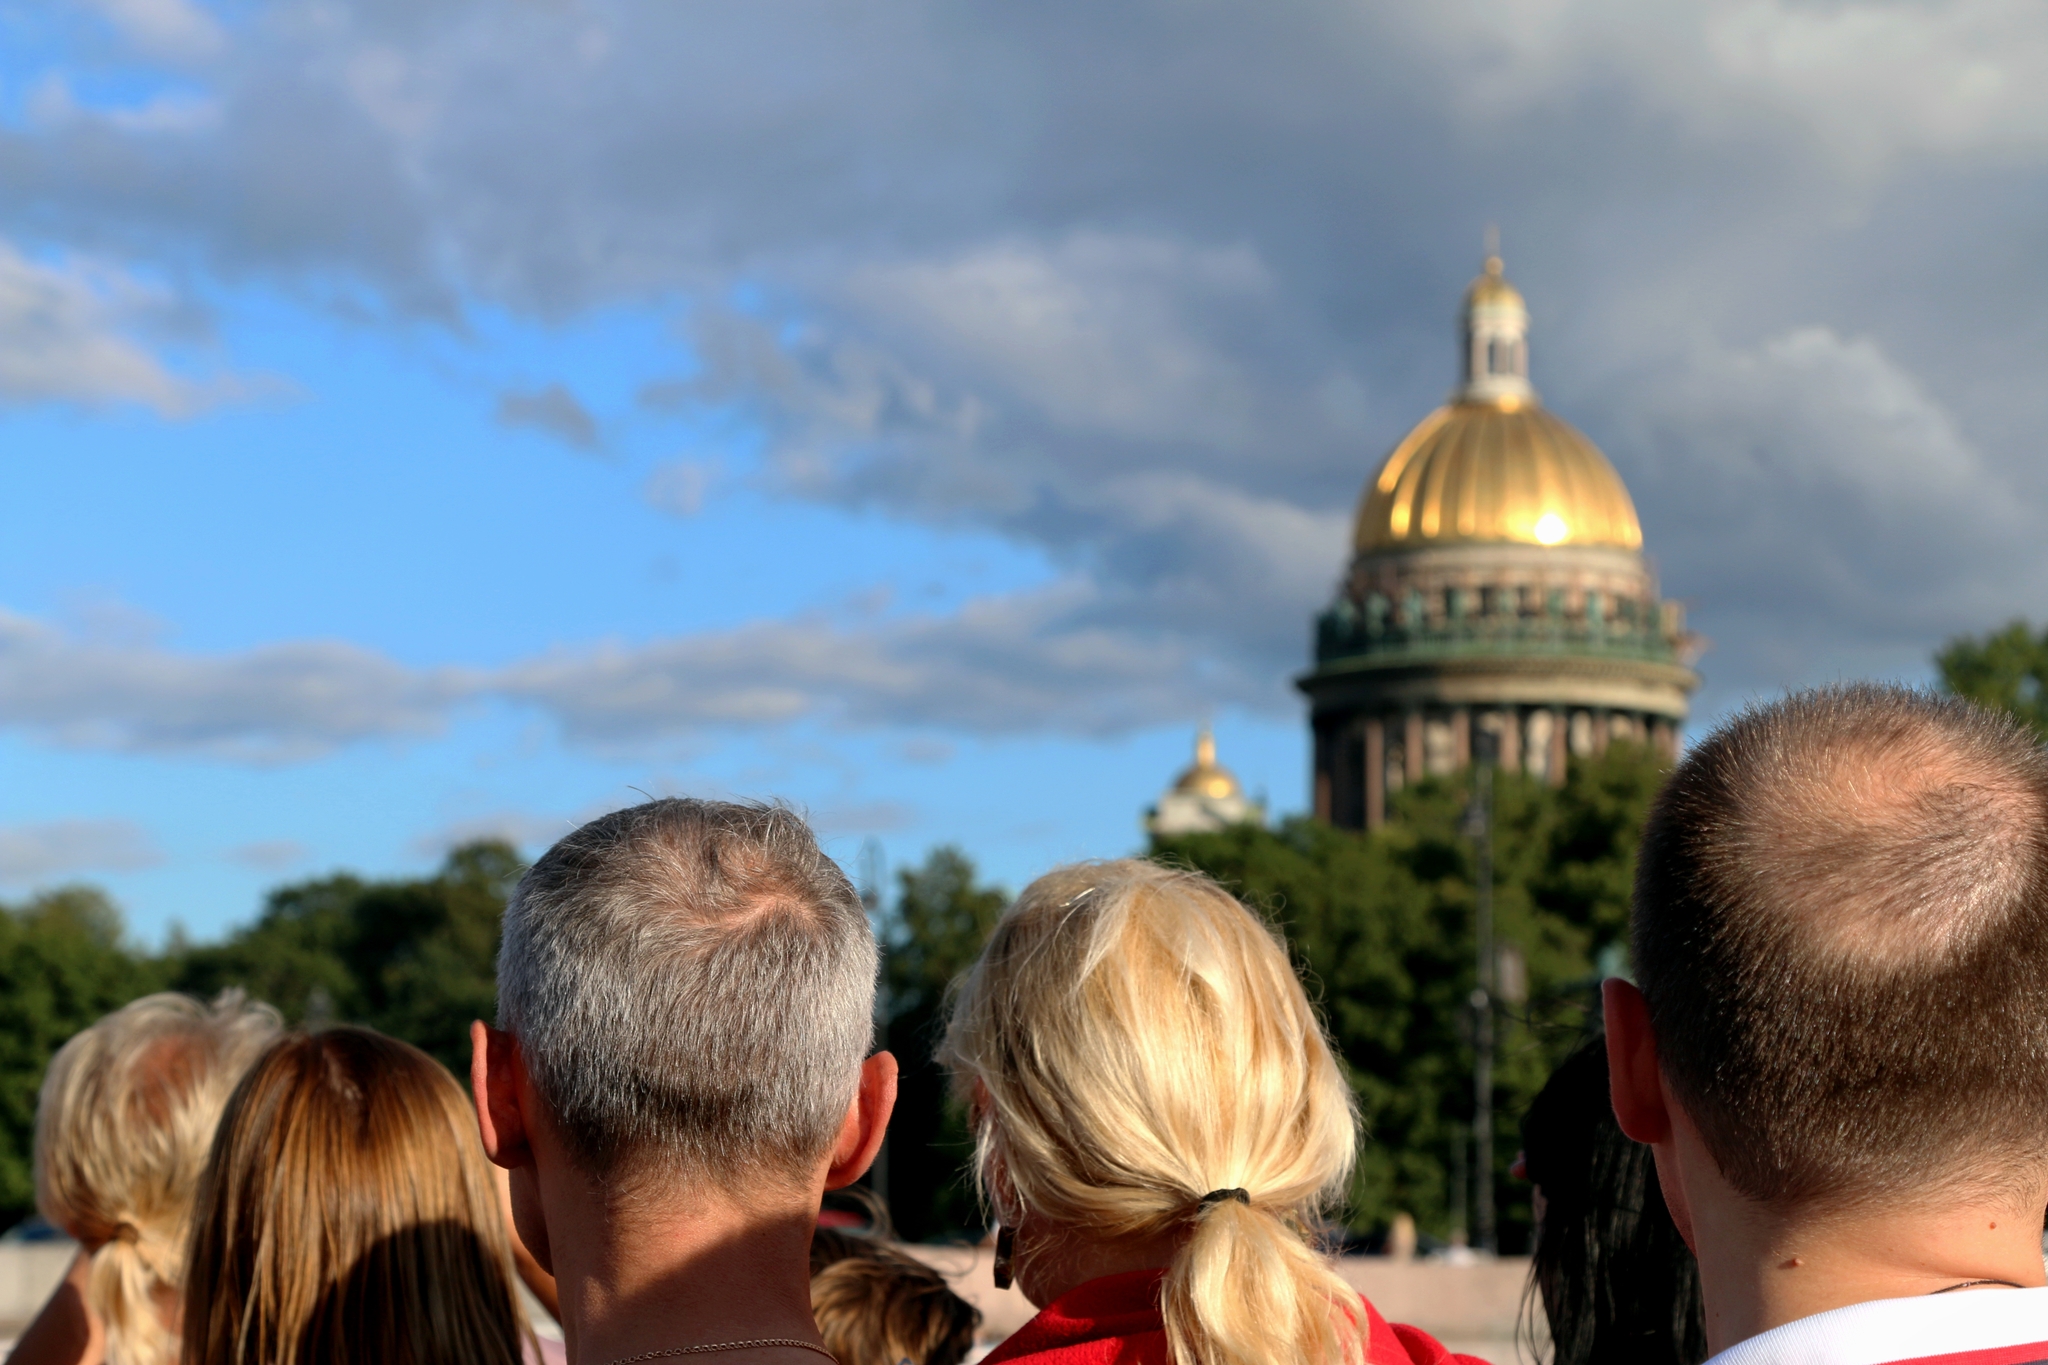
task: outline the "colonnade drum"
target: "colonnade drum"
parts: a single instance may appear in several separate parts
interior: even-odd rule
[[[1635,507],[1617,473],[1590,440],[1542,407],[1527,377],[1527,309],[1493,257],[1467,293],[1461,317],[1462,384],[1393,450],[1365,490],[1356,521],[1352,559],[1331,603],[1315,624],[1315,666],[1296,681],[1310,700],[1314,747],[1313,807],[1318,817],[1346,828],[1375,827],[1386,818],[1388,794],[1427,775],[1455,773],[1480,758],[1560,784],[1573,757],[1591,757],[1619,738],[1675,752],[1697,677],[1688,666],[1697,646],[1677,603],[1664,600],[1645,556]]]

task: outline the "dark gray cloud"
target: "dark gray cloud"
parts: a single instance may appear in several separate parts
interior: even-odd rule
[[[803,715],[1098,732],[1239,701],[1284,714],[1313,612],[1337,576],[1351,504],[1379,457],[1451,382],[1450,314],[1488,220],[1504,225],[1510,269],[1533,303],[1538,386],[1606,447],[1635,490],[1666,584],[1710,637],[1708,705],[1791,680],[1914,669],[1940,639],[2031,605],[2048,471],[2035,454],[2048,394],[2034,379],[2048,304],[2040,213],[2048,194],[2048,24],[2010,2],[1486,0],[1460,5],[1051,3],[964,12],[927,0],[854,10],[813,0],[723,6],[279,4],[232,28],[187,24],[180,4],[106,3],[146,51],[172,40],[193,95],[176,108],[76,109],[0,133],[1,224],[16,237],[271,282],[322,303],[459,322],[471,300],[551,318],[649,296],[688,298],[702,371],[663,390],[671,401],[741,404],[770,431],[768,482],[783,494],[1000,534],[1041,548],[1066,577],[1057,591],[979,605],[956,619],[814,629],[810,622],[531,661],[476,687],[546,705],[586,739]],[[383,715],[436,710],[358,659]],[[703,489],[684,477],[647,491],[690,511]],[[735,281],[768,301],[744,317],[720,310]],[[323,734],[391,732],[346,719]]]
[[[0,883],[32,883],[76,874],[137,871],[160,865],[165,859],[145,830],[131,821],[119,819],[70,819],[28,824],[0,826]]]
[[[495,411],[496,420],[502,425],[513,428],[528,428],[541,432],[583,452],[596,454],[602,445],[598,421],[569,388],[557,382],[534,390],[514,390],[500,394]]]

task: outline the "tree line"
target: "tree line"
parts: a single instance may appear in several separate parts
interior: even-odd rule
[[[1427,1236],[1445,1238],[1465,1223],[1471,1156],[1475,885],[1468,774],[1426,779],[1392,796],[1388,826],[1368,833],[1340,832],[1307,819],[1155,841],[1148,855],[1212,874],[1266,916],[1288,941],[1304,980],[1326,1017],[1369,1128],[1344,1220],[1368,1236],[1405,1211]],[[138,995],[171,988],[207,997],[232,986],[277,1006],[293,1024],[358,1021],[412,1041],[463,1076],[469,1020],[493,1016],[499,918],[524,861],[511,845],[486,840],[455,849],[431,876],[372,880],[341,872],[272,890],[255,920],[211,944],[175,939],[155,953],[134,946],[105,893],[84,885],[51,890],[0,908],[0,1219],[11,1222],[32,1209],[31,1143],[36,1095],[50,1055],[75,1031]],[[1514,1123],[1552,1068],[1597,1020],[1597,980],[1626,966],[1628,902],[1637,838],[1663,769],[1653,753],[1619,742],[1594,758],[1574,760],[1562,789],[1503,772],[1493,778],[1494,926],[1520,988],[1502,991],[1493,1100],[1500,1123],[1492,1163],[1503,1249],[1524,1246],[1529,1228],[1528,1188],[1509,1178]],[[885,952],[877,1033],[904,1064],[901,1098],[876,1182],[902,1235],[919,1240],[980,1236],[985,1218],[963,1176],[970,1145],[964,1116],[935,1060],[949,983],[970,963],[1008,900],[958,848],[939,848],[899,874],[873,907]],[[1935,660],[1948,690],[2015,713],[2048,739],[2048,633],[2017,622],[1999,632],[1951,641]]]

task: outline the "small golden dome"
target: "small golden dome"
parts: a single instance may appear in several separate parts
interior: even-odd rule
[[[1431,413],[1396,447],[1367,488],[1356,522],[1354,547],[1361,552],[1489,542],[1641,548],[1642,534],[1634,505],[1620,477],[1597,447],[1577,430],[1532,401],[1455,402]]]
[[[1497,255],[1489,255],[1484,262],[1483,273],[1473,281],[1467,292],[1464,305],[1468,308],[1483,306],[1507,306],[1526,311],[1526,305],[1520,292],[1504,278],[1502,259]]]
[[[1197,736],[1195,762],[1177,778],[1172,788],[1173,792],[1223,799],[1242,795],[1241,785],[1231,772],[1217,763],[1215,742],[1211,731],[1205,726]]]

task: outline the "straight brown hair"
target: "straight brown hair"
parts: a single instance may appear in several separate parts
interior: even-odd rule
[[[451,1074],[418,1049],[365,1028],[339,1027],[281,1039],[259,1060],[228,1103],[200,1189],[189,1256],[183,1321],[184,1365],[344,1365],[373,1360],[385,1365],[519,1365],[522,1339],[508,1234],[467,1099]]]
[[[1741,714],[1691,749],[1653,805],[1639,861],[1633,911],[1633,955],[1666,1077],[1725,1176],[1747,1197],[1777,1203],[1944,1198],[1967,1188],[1981,1197],[2023,1199],[2048,1169],[2048,755],[2018,722],[1959,700],[1892,686],[1857,684],[1801,692]]]

